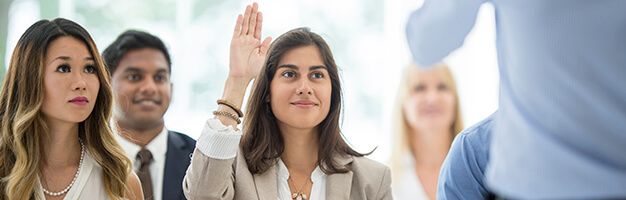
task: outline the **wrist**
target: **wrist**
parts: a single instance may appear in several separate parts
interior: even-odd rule
[[[236,106],[239,108],[241,108],[247,87],[250,83],[251,79],[239,77],[235,77],[229,76],[226,81],[222,97],[222,99],[227,100],[231,102]]]

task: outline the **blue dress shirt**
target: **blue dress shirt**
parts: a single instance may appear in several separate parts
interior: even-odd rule
[[[487,186],[484,173],[489,159],[489,146],[491,139],[493,125],[494,113],[485,119],[459,133],[455,138],[452,144],[449,152],[441,168],[438,184],[437,193],[437,199],[447,200],[482,199],[487,199],[493,197]]]
[[[497,195],[507,198],[537,199],[606,198],[626,198],[626,1],[616,0],[593,1],[579,0],[526,1],[512,0],[492,0],[495,9],[497,48],[500,77],[499,109],[496,115],[489,162],[486,175],[489,186]],[[424,2],[423,7],[412,14],[407,25],[407,38],[415,61],[422,66],[429,66],[463,44],[464,39],[473,26],[480,5],[487,1],[479,0],[433,0]]]

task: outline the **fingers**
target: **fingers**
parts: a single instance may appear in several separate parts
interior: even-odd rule
[[[267,37],[262,43],[260,47],[259,53],[261,54],[259,55],[265,56],[268,50],[272,39],[271,37]]]
[[[255,1],[252,6],[250,17],[249,25],[247,35],[251,35],[255,34],[255,30],[257,22],[257,19],[258,5]]]
[[[242,17],[244,17],[240,14],[239,14],[237,19],[233,35],[233,37],[237,37],[241,35],[242,19],[243,21]]]
[[[243,18],[242,29],[241,34],[245,35],[246,34],[248,33],[249,25],[249,21],[252,8],[249,4],[247,7],[246,5],[246,10],[245,10]]]
[[[261,12],[258,12],[256,20],[256,26],[254,30],[255,30],[254,34],[254,38],[258,38],[259,39],[261,38],[262,26],[263,17]]]

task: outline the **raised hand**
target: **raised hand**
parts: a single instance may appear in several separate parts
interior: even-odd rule
[[[243,99],[245,95],[246,89],[251,80],[258,75],[263,65],[270,44],[271,38],[268,37],[261,42],[262,23],[263,19],[261,12],[258,12],[258,4],[254,2],[252,6],[248,5],[243,15],[238,16],[230,46],[230,58],[229,75],[225,83],[222,99],[232,102],[237,108],[241,108]],[[220,120],[224,125],[228,126],[232,125],[233,129],[237,129],[237,122],[231,118],[220,115],[215,115],[215,118]],[[234,110],[226,106],[219,105],[218,110],[233,113]]]
[[[242,79],[248,82],[252,79],[257,76],[265,61],[265,57],[270,44],[271,38],[267,37],[262,43],[261,40],[262,24],[263,18],[262,13],[258,11],[258,5],[255,1],[252,6],[248,5],[243,15],[240,14],[237,19],[230,48],[230,65],[229,78]]]

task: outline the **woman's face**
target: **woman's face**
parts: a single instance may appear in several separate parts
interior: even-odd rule
[[[44,101],[42,107],[42,111],[48,121],[55,122],[69,122],[76,123],[84,121],[91,113],[95,105],[100,85],[97,73],[103,73],[97,71],[94,59],[87,47],[82,41],[73,37],[65,36],[53,40],[48,46],[44,60]]]
[[[456,101],[454,92],[443,81],[439,73],[436,69],[423,70],[419,69],[420,73],[414,71],[413,77],[418,77],[410,80],[409,91],[408,97],[404,104],[404,115],[410,127],[415,130],[424,131],[450,129],[455,118],[455,111]]]
[[[323,62],[321,54],[316,46],[304,46],[294,48],[286,52],[279,61],[278,66],[270,85],[270,91],[269,102],[271,105],[273,113],[278,120],[278,126],[283,131],[298,129],[311,129],[315,127],[323,121],[329,113],[332,89],[331,82],[327,69]]]

